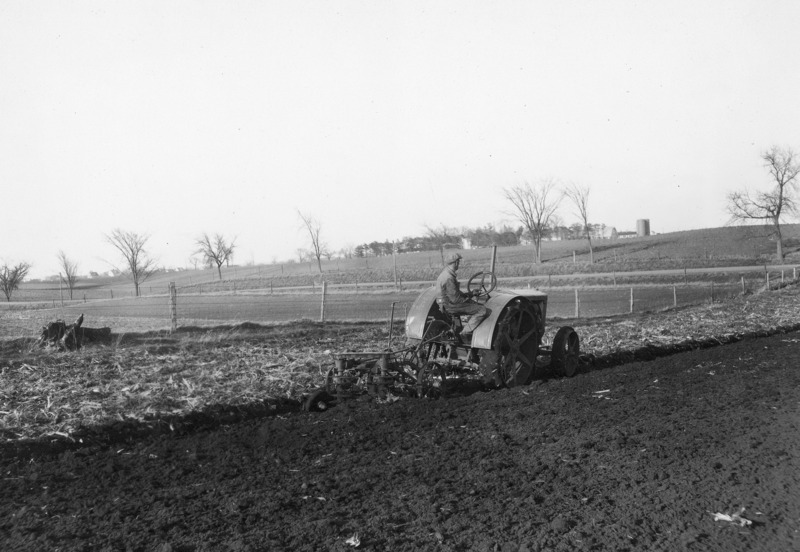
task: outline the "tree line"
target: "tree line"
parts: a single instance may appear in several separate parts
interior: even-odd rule
[[[119,229],[115,229],[109,234],[105,235],[105,240],[119,253],[121,263],[113,266],[113,273],[127,275],[132,282],[136,297],[141,296],[141,285],[149,278],[160,270],[157,259],[149,254],[147,245],[150,238],[148,234]],[[222,279],[221,265],[231,263],[236,247],[235,238],[229,239],[220,234],[212,236],[204,233],[195,239],[194,258],[210,268],[217,268],[219,278]],[[32,265],[27,262],[22,262],[12,266],[5,264],[0,267],[0,287],[9,302],[13,293],[26,278]],[[58,251],[59,279],[64,284],[71,300],[78,280],[78,263],[62,251]]]
[[[459,247],[467,242],[471,248],[517,246],[531,241],[532,235],[520,225],[515,228],[507,225],[497,229],[491,223],[482,227],[457,229],[444,227],[432,229],[422,236],[407,237],[397,240],[374,241],[357,245],[350,250],[340,252],[341,256],[358,258],[373,257],[416,252],[435,251],[450,247]],[[556,223],[547,225],[544,231],[545,239],[573,240],[584,239],[585,235],[583,224],[574,223],[566,227],[558,221],[553,221]],[[589,223],[590,235],[594,240],[607,235],[607,226],[603,224],[595,224]]]

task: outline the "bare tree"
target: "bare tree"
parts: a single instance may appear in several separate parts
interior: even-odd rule
[[[444,264],[444,251],[448,248],[457,248],[461,247],[461,240],[457,230],[452,228],[448,228],[443,224],[438,229],[425,225],[427,238],[430,240],[430,244],[440,251],[440,255],[443,266]]]
[[[156,260],[149,257],[145,249],[149,235],[115,229],[111,234],[105,236],[107,241],[123,256],[127,270],[121,272],[126,272],[133,281],[136,297],[140,296],[140,285],[157,271]]]
[[[20,262],[16,266],[10,267],[6,264],[0,267],[0,285],[7,300],[9,303],[12,294],[20,285],[27,275],[31,267],[30,263]]]
[[[73,299],[73,292],[77,279],[77,270],[78,266],[77,263],[69,259],[63,251],[59,251],[58,256],[59,265],[63,271],[63,275],[59,275],[67,285],[69,293],[70,300]]]
[[[777,256],[780,261],[784,259],[781,220],[785,215],[798,213],[795,198],[797,191],[797,178],[800,173],[800,165],[793,150],[789,148],[781,148],[775,146],[762,154],[764,164],[771,176],[774,186],[767,192],[758,192],[753,196],[746,190],[737,192],[733,192],[728,195],[728,210],[733,222],[745,222],[755,220],[762,220],[772,225],[772,233],[777,243]]]
[[[564,191],[565,196],[571,200],[580,218],[582,226],[582,230],[588,242],[589,249],[590,263],[594,263],[593,255],[593,251],[590,226],[588,213],[588,209],[590,190],[590,186],[581,186],[575,183],[571,183]]]
[[[327,249],[326,245],[320,239],[321,225],[317,219],[310,215],[305,215],[298,210],[298,214],[303,222],[304,227],[308,231],[311,242],[311,252],[316,259],[319,272],[322,273],[321,262],[321,258]]]
[[[197,247],[195,253],[202,256],[204,263],[211,267],[217,267],[219,279],[222,280],[221,269],[222,264],[227,264],[232,260],[235,248],[235,238],[229,242],[220,234],[215,234],[212,240],[205,232],[201,237],[197,238],[195,243]]]
[[[543,238],[563,196],[557,193],[557,183],[551,179],[546,179],[533,186],[526,182],[522,185],[514,186],[504,190],[506,198],[510,201],[514,208],[512,213],[520,222],[530,234],[534,244],[534,262],[541,263],[541,242]]]

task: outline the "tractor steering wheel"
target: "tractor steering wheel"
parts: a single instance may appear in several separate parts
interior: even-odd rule
[[[488,297],[491,292],[497,287],[497,279],[493,272],[490,272],[479,272],[470,277],[467,284],[467,289],[473,297],[480,298]]]

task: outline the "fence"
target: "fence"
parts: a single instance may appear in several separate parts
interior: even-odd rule
[[[371,320],[387,320],[393,311],[396,320],[404,319],[410,306],[428,282],[401,290],[390,285],[362,287],[346,285],[283,289],[269,289],[205,293],[172,285],[160,294],[89,301],[71,301],[57,306],[61,317],[68,319],[82,312],[91,317],[122,317],[145,318],[163,321],[165,326],[223,324],[247,321],[265,323],[304,319],[330,321]],[[536,286],[548,294],[547,318],[589,318],[660,310],[677,307],[720,301],[767,286],[775,289],[789,280],[784,273],[766,273],[763,277],[758,275],[727,274],[709,282],[687,283],[683,281],[644,283],[633,285],[589,285],[571,286],[564,280],[534,281],[522,278],[501,279],[499,288],[523,292]]]

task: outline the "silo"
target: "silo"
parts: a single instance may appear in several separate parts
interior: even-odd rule
[[[650,236],[650,223],[649,219],[638,219],[637,222],[637,236],[639,237]]]

